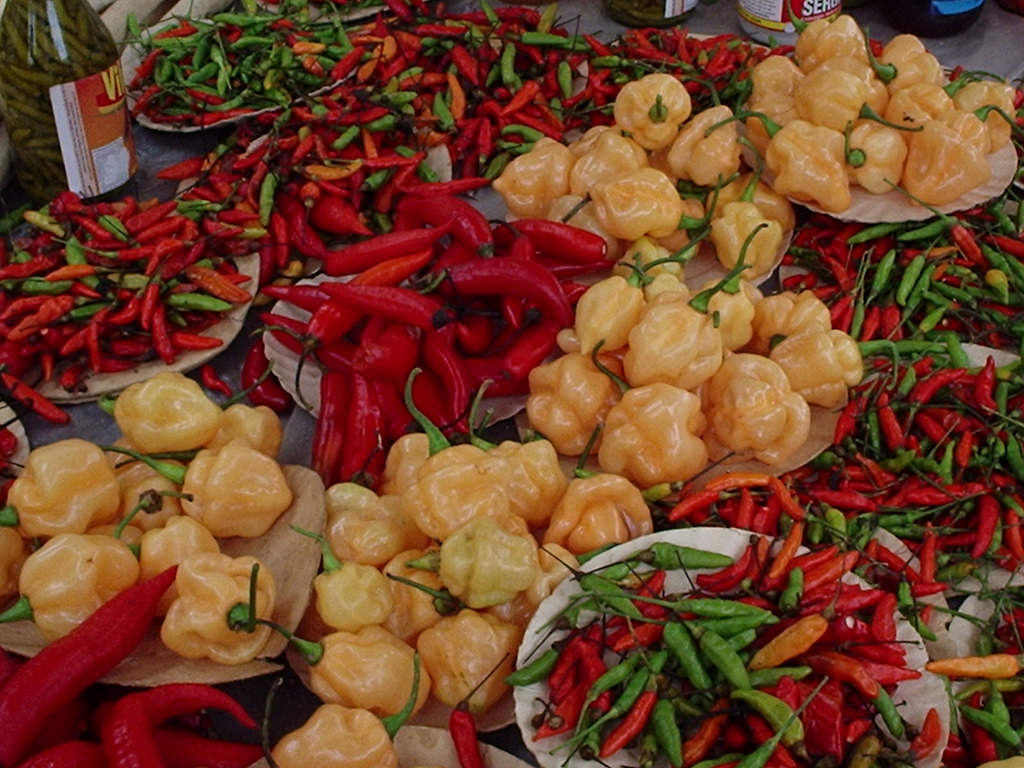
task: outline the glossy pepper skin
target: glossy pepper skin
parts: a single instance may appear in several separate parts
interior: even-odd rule
[[[347,632],[356,632],[364,627],[383,624],[394,608],[389,581],[377,567],[346,561],[337,570],[326,570],[317,575],[313,582],[317,612],[323,621],[335,630]]]
[[[136,583],[139,578],[139,565],[130,549],[122,542],[112,537],[70,533],[56,535],[26,559],[20,572],[19,589],[22,595],[27,597],[32,608],[34,621],[41,634],[49,641],[65,636],[84,621],[105,602]]]
[[[622,257],[613,268],[613,273],[627,279],[634,273],[634,266],[643,270],[648,277],[655,278],[660,275],[670,275],[679,280],[683,274],[683,265],[679,262],[665,261],[671,254],[670,250],[650,237],[643,237],[630,244],[626,249]],[[653,262],[663,262],[654,264],[648,267]]]
[[[690,115],[692,107],[690,96],[682,82],[672,75],[661,73],[652,73],[628,83],[621,89],[614,102],[614,117],[616,125],[624,131],[628,131],[634,140],[647,150],[655,150],[668,146],[674,139],[679,127]]]
[[[499,619],[523,629],[532,617],[537,607],[564,579],[572,574],[574,569],[578,569],[579,564],[574,554],[558,544],[548,543],[538,550],[539,569],[536,578],[526,590],[518,593],[510,600],[488,608],[486,612]]]
[[[485,711],[509,690],[503,679],[514,669],[520,633],[517,627],[488,614],[464,608],[455,615],[445,617],[419,635],[416,643],[424,668],[433,680],[432,689],[435,698],[447,706],[454,707],[468,697],[469,710],[474,713]],[[470,692],[486,678],[485,682],[470,696]],[[487,677],[492,668],[498,670]]]
[[[802,71],[809,73],[827,59],[837,56],[852,56],[867,60],[866,42],[862,31],[856,20],[851,15],[843,14],[830,21],[823,19],[813,21],[800,33],[794,48],[794,55]]]
[[[718,126],[708,135],[707,130],[733,116],[732,110],[727,105],[719,105],[704,110],[692,116],[683,126],[669,147],[666,157],[667,164],[677,178],[691,180],[700,185],[709,186],[728,178],[739,170],[741,161],[741,146],[738,140],[738,122],[732,121]]]
[[[215,449],[233,441],[241,441],[270,458],[276,458],[282,441],[283,431],[280,417],[268,407],[263,405],[253,407],[242,403],[235,403],[224,410],[218,430],[205,447]]]
[[[355,483],[346,482],[333,484],[326,490],[325,497],[327,520],[325,535],[337,557],[344,561],[380,567],[403,550],[424,547],[430,542],[402,509],[400,497],[395,495],[379,495],[370,489]]]
[[[581,206],[584,201],[583,196],[570,194],[561,196],[553,200],[545,216],[547,220],[561,221],[593,233],[601,237],[605,240],[606,249],[605,253],[607,261],[616,261],[620,255],[622,250],[621,241],[607,232],[603,227],[595,212],[595,207],[592,202],[587,202]]]
[[[82,533],[94,525],[114,521],[120,508],[120,493],[112,464],[106,454],[95,444],[78,438],[70,438],[33,449],[30,453],[23,472],[11,485],[7,501],[18,510],[20,531],[25,537],[54,536],[63,532]]]
[[[688,480],[706,467],[708,456],[707,449],[700,436],[706,425],[699,397],[693,393],[665,383],[654,383],[630,389],[608,413],[598,459],[602,470],[623,475],[640,487],[649,487],[658,483]]]
[[[754,187],[752,202],[759,208],[765,217],[779,222],[785,233],[794,230],[796,218],[793,206],[787,198],[777,193],[765,182],[758,180]],[[710,195],[707,204],[707,210],[712,212],[711,219],[720,215],[727,203],[739,200],[751,180],[753,172],[742,175],[720,189],[717,200],[713,200]]]
[[[576,155],[569,177],[570,193],[574,195],[585,196],[595,184],[622,174],[648,165],[647,153],[637,142],[614,130],[600,132],[586,151]]]
[[[748,110],[763,113],[780,125],[785,125],[799,117],[796,110],[795,93],[797,85],[806,76],[789,56],[771,55],[756,64],[751,73],[752,90],[746,106]],[[759,152],[763,155],[769,141],[769,137],[760,118],[751,117],[745,120],[745,127],[749,138]]]
[[[589,355],[600,342],[602,352],[612,352],[626,345],[630,331],[640,318],[645,308],[645,300],[643,290],[619,275],[613,275],[590,286],[580,298],[576,306],[574,326],[582,352]]]
[[[232,442],[216,450],[206,449],[199,452],[189,464],[181,491],[192,498],[182,498],[182,511],[202,523],[217,537],[238,536],[253,537],[263,535],[292,503],[293,495],[281,468],[274,459],[241,442]]]
[[[320,706],[303,726],[285,735],[273,748],[271,755],[280,768],[307,768],[312,765],[322,768],[398,768],[398,757],[386,730],[378,717],[365,709],[355,709],[335,704],[325,704]]]
[[[828,408],[834,408],[844,404],[847,398],[848,388],[857,385],[863,377],[863,361],[857,342],[841,330],[831,330],[790,336],[775,346],[770,353],[770,359],[779,364],[785,372],[793,389],[809,403]]]
[[[908,191],[925,202],[934,205],[943,205],[953,202],[972,189],[985,183],[991,177],[991,169],[985,158],[989,140],[985,125],[973,113],[951,112],[925,123],[922,131],[911,135],[902,183]]]
[[[891,190],[893,182],[902,177],[908,149],[904,132],[881,124],[875,121],[863,120],[855,123],[850,133],[850,146],[863,151],[865,158],[864,163],[857,167],[847,166],[851,182],[875,194],[882,194]]]
[[[18,594],[18,583],[21,567],[28,555],[27,544],[15,528],[4,527],[0,529],[0,599]]]
[[[570,353],[532,369],[529,375],[530,393],[527,398],[526,411],[531,425],[545,436],[561,455],[575,456],[581,454],[594,430],[618,398],[618,389],[609,377],[597,369],[589,356],[578,353]]]
[[[409,697],[413,681],[414,649],[380,626],[366,626],[356,632],[337,632],[327,635],[320,640],[324,650],[323,658],[309,669],[310,685],[315,693],[325,702],[366,709],[379,716],[387,716],[401,711]],[[417,712],[425,703],[431,691],[431,675],[425,664],[421,668],[419,689],[413,711]]]
[[[488,455],[493,461],[488,467],[488,472],[506,491],[511,512],[532,527],[540,527],[546,523],[568,483],[559,461],[558,453],[550,440],[532,440],[527,442],[505,441],[488,451]]]
[[[191,518],[183,515],[178,515],[167,520],[163,527],[146,531],[141,537],[139,555],[140,577],[144,581],[155,576],[171,566],[179,564],[193,554],[200,552],[220,553],[220,548],[216,539],[205,526]],[[178,594],[173,583],[161,597],[158,606],[158,615],[164,615]]]
[[[754,279],[770,272],[780,257],[783,235],[782,224],[766,216],[754,202],[737,201],[727,203],[718,209],[718,214],[711,222],[711,237],[718,260],[728,270],[737,264],[746,239],[756,228],[761,227],[750,241],[744,254],[744,263],[750,266],[742,272],[745,278]]]
[[[648,234],[654,237],[664,237],[676,232],[683,209],[683,204],[673,182],[664,172],[648,167],[644,167],[602,181],[591,188],[591,195],[597,217],[604,229],[613,236],[628,240],[635,240]]]
[[[221,408],[208,397],[197,382],[179,373],[162,372],[144,381],[130,385],[115,400],[114,417],[118,426],[133,447],[144,453],[192,450],[203,446],[212,439],[218,430],[223,416]]]
[[[421,632],[437,623],[442,617],[435,608],[432,596],[416,588],[389,578],[393,609],[384,622],[384,627],[397,637],[406,642],[413,643]],[[382,571],[386,574],[393,574],[419,583],[434,590],[439,590],[444,586],[439,576],[431,571],[409,567],[406,563],[438,550],[414,549],[399,553],[383,567]]]
[[[567,147],[554,139],[543,137],[535,142],[530,151],[512,160],[492,185],[501,196],[512,215],[519,218],[543,218],[554,200],[570,192],[570,174],[575,159]]]
[[[558,543],[575,554],[581,554],[608,544],[620,543],[654,531],[650,511],[639,489],[623,476],[606,473],[600,473],[589,477],[573,479],[556,509],[544,536],[544,543]]]
[[[998,107],[1007,115],[1014,114],[1013,97],[1013,88],[1007,83],[985,80],[970,82],[955,93],[953,99],[957,108],[964,112],[972,112],[990,105]],[[989,140],[988,153],[996,152],[1009,142],[1012,130],[1010,124],[994,110],[989,112],[984,122]]]
[[[452,533],[441,545],[439,575],[449,591],[471,608],[481,609],[509,601],[532,585],[540,570],[536,542],[522,518],[512,514],[499,517],[478,517],[469,521]]]
[[[915,83],[892,94],[883,116],[887,121],[911,128],[915,128],[930,120],[935,119],[955,109],[955,103],[941,86],[930,83]],[[908,140],[913,134],[908,132]]]
[[[812,291],[793,292],[785,291],[764,298],[756,303],[753,324],[754,336],[745,351],[768,356],[773,338],[793,336],[803,333],[831,330],[831,320],[828,308]]]
[[[201,552],[187,557],[178,567],[175,583],[178,595],[168,610],[160,631],[161,641],[171,650],[186,658],[208,658],[220,664],[235,665],[253,660],[268,642],[273,629],[258,624],[252,633],[231,630],[227,620],[228,612],[238,603],[249,604],[251,567],[259,561],[249,555],[235,558],[219,553]],[[258,618],[271,619],[276,597],[276,586],[269,568],[259,567],[256,585],[255,613]]]
[[[811,202],[830,212],[840,212],[849,207],[851,201],[848,178],[845,169],[844,139],[841,132],[800,120],[795,120],[782,127],[769,142],[765,155],[767,167],[774,176],[774,187],[777,192],[805,202]]]
[[[865,87],[865,103],[879,114],[883,113],[888,103],[889,91],[886,86],[876,75],[869,63],[861,57],[851,56],[838,56],[827,59],[815,69],[815,72],[841,71],[853,75],[859,79]]]
[[[893,93],[915,84],[922,83],[941,86],[944,82],[945,78],[941,64],[936,57],[927,51],[923,43],[917,36],[909,34],[899,34],[890,39],[885,45],[879,58],[879,63],[895,65],[898,74],[888,84],[888,89]]]
[[[718,372],[705,385],[702,395],[709,426],[708,441],[743,456],[751,456],[767,464],[780,464],[806,441],[810,426],[810,410],[806,401],[792,389],[783,369],[770,359],[756,355],[739,353],[727,358]]]
[[[800,119],[841,132],[847,123],[856,120],[863,104],[867,101],[868,88],[863,79],[852,73],[844,70],[819,67],[800,81],[794,92],[796,106]]]
[[[400,495],[414,483],[418,472],[430,454],[428,438],[423,432],[405,434],[397,439],[389,450],[381,480],[380,494],[384,495],[389,494]]]
[[[746,345],[753,336],[753,319],[755,315],[755,306],[763,297],[761,291],[751,283],[741,279],[739,291],[733,294],[720,291],[714,294],[708,304],[707,314],[713,318],[717,315],[718,329],[722,338],[723,350],[734,351]],[[711,289],[718,281],[710,280],[701,287],[701,291]]]
[[[115,471],[121,497],[121,515],[128,515],[140,502],[145,492],[154,491],[161,494],[159,508],[152,511],[144,507],[132,518],[131,525],[143,530],[150,530],[162,527],[171,517],[182,514],[179,496],[180,487],[175,483],[144,463],[133,461],[118,467]]]

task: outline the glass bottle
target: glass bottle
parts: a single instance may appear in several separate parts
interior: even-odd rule
[[[890,24],[899,31],[925,37],[945,37],[955,35],[965,31],[978,19],[983,10],[984,0],[907,0],[906,2],[886,4],[886,16]]]
[[[124,186],[134,173],[136,165],[122,71],[115,42],[103,22],[86,0],[6,0],[0,22],[0,105],[12,145],[15,174],[24,190],[39,204],[50,200],[63,189],[70,189],[85,198],[101,197]]]
[[[697,0],[604,0],[604,8],[607,15],[617,22],[629,26],[667,26],[679,23],[689,16],[697,4]]]

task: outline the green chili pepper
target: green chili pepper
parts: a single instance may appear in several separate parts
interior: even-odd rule
[[[656,542],[646,551],[650,553],[649,561],[642,553],[640,559],[644,562],[648,562],[656,568],[661,569],[672,569],[676,568],[691,569],[715,569],[727,567],[733,564],[733,558],[723,554],[686,546],[672,544],[667,542]]]
[[[343,149],[349,145],[360,134],[360,126],[356,125],[351,125],[341,132],[337,138],[330,145],[332,149],[339,150]]]
[[[675,708],[669,699],[661,699],[655,704],[650,720],[658,745],[668,761],[669,765],[676,766],[682,765],[682,742],[680,729],[676,716]]]
[[[1006,451],[1006,460],[1013,475],[1020,481],[1024,481],[1024,453],[1018,440],[1013,432],[1008,432],[1005,443]]]
[[[891,735],[897,739],[903,739],[905,732],[905,725],[896,708],[891,698],[882,686],[879,686],[877,695],[873,700],[874,704]]]
[[[557,661],[560,655],[559,651],[554,648],[550,648],[527,665],[518,669],[506,676],[504,682],[510,686],[524,686],[538,682],[547,678]]]
[[[767,615],[760,615],[752,614],[744,616],[738,616],[727,618],[700,618],[688,621],[688,626],[693,630],[695,635],[699,632],[695,627],[713,631],[724,636],[730,636],[754,628],[776,624],[780,620],[775,616],[767,612]]]
[[[866,415],[867,438],[869,450],[873,456],[878,456],[882,455],[882,439],[880,425],[877,411],[871,410]]]
[[[916,228],[904,231],[896,236],[897,241],[904,242],[934,238],[944,234],[948,229],[950,225],[949,221],[945,218],[939,218]]]
[[[398,119],[396,115],[388,114],[368,122],[363,125],[363,129],[369,132],[374,132],[391,131],[395,129]]]
[[[729,683],[736,688],[746,689],[751,687],[749,677],[743,661],[722,636],[715,631],[701,627],[698,637],[699,646],[706,659],[719,670]]]
[[[516,45],[511,41],[506,41],[499,60],[500,66],[500,76],[503,84],[508,88],[512,89],[518,79],[514,66],[516,53]]]
[[[689,630],[681,622],[670,622],[665,625],[663,636],[663,641],[676,660],[685,675],[693,686],[700,690],[706,690],[710,688],[712,683],[710,677],[703,665]]]
[[[274,207],[275,197],[279,179],[276,173],[270,172],[265,175],[260,186],[258,202],[259,219],[262,226],[264,227],[268,226]]]
[[[762,716],[774,730],[782,730],[782,741],[787,747],[803,740],[804,730],[803,725],[799,718],[795,718],[793,710],[790,706],[780,699],[764,691],[751,689],[733,690],[730,694],[730,698],[746,703],[756,712]]]
[[[103,309],[112,306],[113,301],[98,301],[80,305],[70,310],[67,314],[70,319],[77,320],[84,320],[93,316]]]
[[[57,295],[65,293],[72,288],[73,282],[69,280],[53,281],[48,281],[43,278],[37,277],[29,277],[20,282],[20,291],[28,294],[39,295]]]
[[[19,523],[19,517],[16,508],[13,506],[8,504],[0,508],[0,527],[16,527]]]
[[[748,673],[752,688],[757,688],[774,686],[784,677],[789,677],[795,680],[802,680],[812,673],[811,667],[807,666],[796,666],[792,667],[778,667],[766,669],[754,670],[750,670]]]
[[[867,227],[847,238],[846,243],[852,245],[857,244],[883,237],[899,230],[904,227],[904,222],[882,222]]]
[[[184,293],[172,293],[166,298],[169,306],[179,309],[197,311],[226,312],[235,307],[231,303],[210,295],[196,292],[188,292]]]
[[[563,98],[567,99],[571,97],[573,92],[572,75],[571,65],[564,59],[559,62],[556,72],[556,79]]]
[[[716,618],[755,617],[764,620],[772,616],[770,612],[762,608],[734,600],[711,598],[686,598],[674,602],[673,610],[682,613],[693,613],[701,617]]]
[[[787,611],[795,610],[803,594],[804,578],[803,570],[799,567],[795,567],[789,571],[787,585],[781,594],[778,603],[780,610]]]
[[[180,464],[160,460],[134,450],[117,446],[104,446],[102,450],[120,453],[142,462],[155,471],[177,485],[183,485],[187,467]]]
[[[500,135],[504,136],[513,135],[518,135],[526,142],[533,142],[545,137],[542,132],[532,127],[516,123],[505,125],[500,131]]]
[[[579,580],[580,587],[583,591],[592,593],[595,599],[617,613],[638,620],[643,618],[638,608],[633,602],[629,593],[613,581],[598,573],[589,573],[582,576]]]
[[[909,296],[926,264],[927,259],[924,254],[917,254],[907,266],[897,287],[895,294],[895,301],[901,306],[906,306]]]
[[[961,704],[958,709],[960,715],[987,732],[992,736],[1010,747],[1020,747],[1022,743],[1022,738],[1012,727],[1008,722],[1004,721],[999,717],[987,711]]]
[[[726,640],[730,647],[739,652],[753,643],[757,638],[758,634],[756,629],[751,628],[726,638]]]
[[[932,286],[932,277],[937,267],[936,263],[929,263],[924,268],[907,297],[905,306],[907,310],[913,310],[921,301],[924,297],[925,292]]]

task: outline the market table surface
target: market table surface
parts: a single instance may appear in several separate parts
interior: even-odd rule
[[[948,67],[959,65],[971,70],[983,70],[1011,78],[1024,76],[1024,17],[1013,14],[988,1],[979,20],[966,32],[944,39],[924,39],[927,46]],[[140,171],[134,185],[140,198],[155,195],[164,198],[174,194],[173,184],[154,179],[155,170],[211,148],[219,132],[181,136],[135,128],[140,157]],[[92,404],[70,406],[71,423],[60,428],[29,414],[24,422],[33,447],[71,436],[86,436],[100,443],[116,438],[114,421]],[[275,737],[301,724],[318,703],[294,675],[288,675],[277,700],[271,736]],[[611,39],[624,29],[604,16],[597,0],[562,0],[559,4],[560,24]],[[690,32],[709,35],[740,32],[734,3],[720,0],[709,3],[700,3],[686,25]],[[283,463],[307,464],[314,421],[307,413],[296,407],[285,419],[285,437],[279,459]],[[868,28],[872,37],[886,39],[897,33],[885,19],[879,1],[851,11],[861,24]],[[244,332],[215,362],[215,366],[236,386],[240,363],[250,340]],[[260,711],[271,680],[262,678],[226,686],[254,712]],[[533,762],[514,725],[482,737],[489,742]],[[0,209],[14,204],[22,197],[13,185],[0,193]],[[489,189],[478,195],[478,201],[489,213],[499,204]],[[476,0],[458,0],[448,5],[453,10],[476,8]]]

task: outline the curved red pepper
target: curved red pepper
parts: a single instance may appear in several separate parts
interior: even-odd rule
[[[107,768],[107,762],[101,747],[96,743],[79,740],[67,741],[38,753],[19,764],[16,768]]]
[[[330,295],[346,303],[350,307],[371,315],[385,317],[420,328],[426,331],[432,331],[445,325],[451,318],[436,299],[420,294],[413,290],[397,286],[353,285],[349,283],[322,283],[321,288]]]
[[[328,370],[324,372],[320,384],[320,407],[314,430],[311,466],[321,477],[328,486],[337,476],[344,447],[345,414],[348,401],[348,377],[344,372]]]
[[[458,294],[470,296],[489,295],[505,296],[510,295],[520,296],[534,303],[542,312],[545,318],[549,319],[560,327],[567,327],[573,323],[572,310],[558,281],[548,270],[535,262],[509,259],[485,259],[453,265],[447,269],[447,279]]]
[[[515,229],[527,236],[540,254],[553,260],[580,263],[592,263],[606,260],[607,245],[604,239],[597,234],[563,222],[538,219],[519,219],[510,225]]]
[[[327,275],[336,276],[354,274],[366,269],[382,261],[399,256],[415,253],[429,248],[447,233],[446,226],[388,232],[341,248],[327,251],[323,258],[323,270]]]
[[[187,730],[169,726],[163,726],[154,731],[154,738],[168,768],[192,768],[199,765],[209,768],[245,768],[259,760],[263,755],[262,748],[258,745],[207,738]]]
[[[478,256],[490,256],[494,248],[494,241],[490,226],[483,214],[470,203],[460,198],[449,195],[439,195],[435,193],[431,197],[409,194],[400,200],[396,207],[396,214],[423,225],[446,229],[455,240],[462,243]]]

